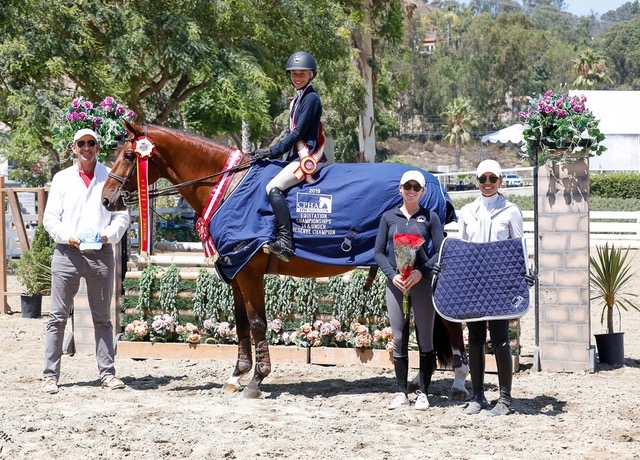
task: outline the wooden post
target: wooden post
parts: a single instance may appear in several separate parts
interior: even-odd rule
[[[1,310],[3,314],[10,313],[10,307],[7,302],[7,265],[6,242],[6,221],[5,198],[6,196],[4,188],[5,184],[5,177],[0,176],[0,248],[0,299],[2,306]]]

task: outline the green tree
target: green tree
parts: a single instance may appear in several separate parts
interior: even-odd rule
[[[585,50],[574,62],[573,71],[576,76],[574,82],[574,86],[578,89],[598,89],[598,87],[607,82],[611,82],[611,80],[606,74],[606,61],[591,50]]]
[[[633,19],[615,24],[603,37],[603,42],[602,49],[604,54],[612,64],[613,78],[615,82],[627,89],[631,89],[635,90],[640,89],[640,17],[634,17]]]
[[[456,164],[459,168],[461,156],[460,147],[472,142],[471,129],[477,125],[477,119],[473,109],[468,101],[460,98],[456,98],[448,105],[445,111],[441,115],[445,123],[442,128],[446,133],[444,139],[451,144],[455,145],[456,153]]]

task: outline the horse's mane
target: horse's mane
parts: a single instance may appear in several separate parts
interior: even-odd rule
[[[221,149],[230,152],[234,148],[230,146],[221,144],[199,134],[194,132],[166,127],[162,126],[150,125],[155,129],[177,137],[183,142],[190,144],[189,146],[201,148],[204,143],[207,147],[219,150]]]

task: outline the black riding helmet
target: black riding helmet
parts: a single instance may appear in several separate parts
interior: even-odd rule
[[[313,56],[307,52],[302,51],[298,51],[290,56],[287,62],[286,68],[287,74],[290,79],[290,72],[293,70],[312,70],[312,76],[310,82],[316,76],[317,72],[317,63]]]

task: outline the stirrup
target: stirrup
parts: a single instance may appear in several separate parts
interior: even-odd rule
[[[267,253],[274,254],[280,259],[288,263],[293,255],[293,250],[284,246],[278,239],[274,242],[265,244],[263,247],[263,251]]]

